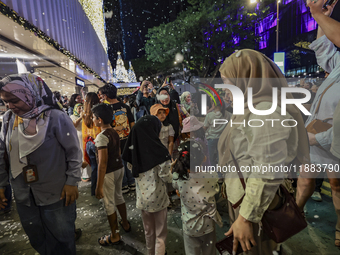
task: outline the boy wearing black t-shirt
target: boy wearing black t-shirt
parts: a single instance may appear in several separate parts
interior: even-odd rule
[[[121,158],[120,147],[120,140],[116,131],[111,127],[112,115],[112,108],[106,104],[100,104],[92,107],[94,125],[101,128],[102,132],[98,134],[95,140],[96,152],[98,167],[98,171],[97,186],[95,192],[96,198],[103,199],[104,204],[111,230],[110,235],[105,235],[98,239],[98,243],[103,246],[116,245],[121,243],[120,236],[118,232],[118,228],[117,213],[114,211],[116,206],[122,219],[120,223],[125,231],[130,232],[131,228],[130,224],[127,220],[126,205],[122,193],[122,182],[124,174],[124,170]]]
[[[110,105],[112,109],[113,113],[113,119],[112,124],[113,128],[118,134],[120,138],[120,144],[121,152],[123,151],[129,134],[131,129],[134,124],[134,117],[129,106],[117,100],[117,89],[115,85],[111,84],[106,84],[98,90],[98,95],[101,101],[106,103]],[[127,164],[123,161],[124,169],[124,174],[122,186],[122,190],[123,194],[129,192],[129,190],[135,190],[135,180],[132,175],[132,172],[127,168]]]

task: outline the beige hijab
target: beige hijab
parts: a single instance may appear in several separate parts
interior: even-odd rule
[[[285,87],[289,87],[284,76],[276,64],[263,54],[254,50],[244,49],[233,54],[225,60],[219,71],[225,77],[233,84],[235,85],[243,91],[245,100],[245,110],[244,115],[233,115],[232,120],[234,122],[241,122],[249,116],[250,111],[246,102],[248,95],[247,91],[249,87],[253,87],[253,102],[254,106],[261,102],[272,102],[272,87],[278,87],[278,104],[280,105],[281,99],[280,88]],[[307,133],[304,126],[304,122],[301,114],[298,108],[294,105],[287,105],[287,112],[299,123],[297,124],[299,141],[298,140],[297,159],[302,163],[309,163],[309,149]],[[229,147],[231,140],[231,133],[239,126],[233,125],[232,128],[229,124],[224,130],[220,137],[218,145],[219,157],[219,165],[228,165],[232,160]],[[286,98],[293,98],[290,93]]]

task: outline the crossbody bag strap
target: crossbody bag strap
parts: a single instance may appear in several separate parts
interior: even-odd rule
[[[323,92],[321,95],[320,99],[315,111],[315,115],[318,113],[321,102],[324,95],[327,91],[335,82],[335,81],[327,87]]]
[[[246,190],[246,185],[244,179],[244,178],[241,171],[240,172],[240,168],[238,164],[238,163],[230,149],[230,151],[231,155],[235,166],[240,180],[242,185],[243,189]],[[238,202],[231,206],[235,209],[239,207],[242,202],[245,195],[245,193]]]

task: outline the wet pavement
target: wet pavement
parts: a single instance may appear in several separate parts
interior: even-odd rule
[[[135,192],[130,192],[124,195],[127,207],[128,218],[132,226],[132,232],[126,233],[120,228],[124,245],[116,246],[102,247],[98,244],[97,239],[104,234],[109,234],[109,227],[106,215],[102,203],[95,198],[90,196],[90,183],[79,183],[79,190],[80,195],[77,201],[77,214],[76,227],[81,228],[83,232],[81,238],[76,242],[77,246],[77,254],[84,255],[91,255],[102,254],[115,255],[146,254],[144,233],[140,210],[135,208]],[[324,202],[319,202],[309,201],[307,205],[307,215],[308,227],[300,233],[287,241],[283,245],[283,255],[309,255],[314,254],[331,255],[340,254],[340,250],[334,246],[334,237],[336,217],[331,198],[324,195]],[[0,254],[10,254],[33,255],[37,254],[30,245],[27,237],[22,229],[16,209],[15,204],[11,212],[0,216]],[[168,211],[168,227],[167,250],[167,255],[184,255],[184,247],[182,233],[182,225],[180,217],[180,202],[178,196],[173,196],[175,206]],[[218,209],[222,217],[224,225],[222,229],[217,226],[216,231],[218,240],[223,238],[223,234],[229,227],[226,203],[224,199],[219,199],[218,205]]]

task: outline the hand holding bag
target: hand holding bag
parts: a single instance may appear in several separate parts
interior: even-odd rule
[[[275,206],[275,209],[271,210],[266,210],[261,221],[263,228],[264,233],[271,239],[277,243],[281,243],[298,233],[307,227],[307,223],[304,217],[296,203],[294,197],[287,190],[283,185],[280,185],[279,189],[282,196],[282,205]],[[246,186],[243,177],[242,173],[236,160],[233,154],[231,153],[234,162],[244,190],[246,189]],[[240,200],[237,204],[234,204],[238,206],[236,208],[241,204],[244,196]],[[274,207],[271,204],[270,208]]]

